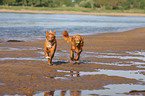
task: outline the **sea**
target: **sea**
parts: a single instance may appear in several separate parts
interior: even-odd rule
[[[36,14],[18,13],[0,13],[0,41],[14,40],[18,40],[31,41],[45,39],[46,31],[49,30],[56,30],[56,34],[57,38],[61,38],[63,30],[67,30],[70,35],[70,36],[79,34],[82,35],[90,35],[102,33],[113,32],[121,32],[130,30],[138,28],[145,27],[145,17],[141,17],[121,16],[106,16],[86,15],[78,15],[58,14]]]

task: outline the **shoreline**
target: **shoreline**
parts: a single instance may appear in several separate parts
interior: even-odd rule
[[[16,10],[4,9],[0,9],[0,13],[27,13],[42,14],[66,14],[81,15],[91,15],[106,16],[132,16],[145,17],[145,14],[141,13],[102,13],[88,12],[84,12],[70,11],[45,11],[31,10]]]

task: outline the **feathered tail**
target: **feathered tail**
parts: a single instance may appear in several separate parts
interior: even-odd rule
[[[71,42],[71,38],[66,30],[63,32],[63,36],[64,40],[68,41],[66,42]]]

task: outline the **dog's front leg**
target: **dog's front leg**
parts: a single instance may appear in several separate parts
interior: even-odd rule
[[[52,62],[52,58],[54,57],[54,55],[56,48],[56,43],[51,49],[49,57],[50,57],[49,60],[49,64],[50,66]]]
[[[74,59],[74,53],[72,49],[70,52],[71,56],[70,57],[73,62]]]
[[[44,46],[44,49],[45,57],[49,56],[48,55],[48,51],[46,46]]]
[[[48,64],[51,65],[51,60],[50,59],[52,58],[48,58]]]

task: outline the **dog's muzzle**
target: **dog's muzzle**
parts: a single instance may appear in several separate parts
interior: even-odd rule
[[[74,43],[79,44],[80,44],[80,40],[79,40]]]
[[[48,40],[48,42],[52,43],[54,40]]]

